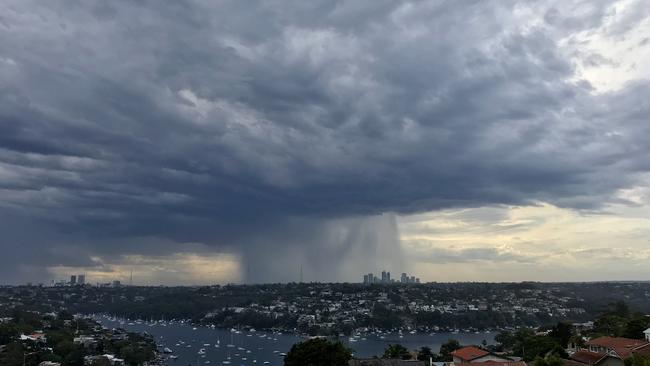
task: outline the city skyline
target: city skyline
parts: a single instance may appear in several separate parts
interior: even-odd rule
[[[84,273],[86,282],[149,285],[200,285],[220,283],[325,282],[361,282],[361,276],[385,267],[393,274],[414,273],[422,281],[589,281],[650,279],[650,118],[650,37],[650,3],[642,0],[563,2],[329,1],[276,3],[252,2],[66,3],[9,0],[0,4],[0,251],[0,276],[2,284],[46,283]]]

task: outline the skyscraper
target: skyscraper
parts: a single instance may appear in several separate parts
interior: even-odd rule
[[[77,282],[77,276],[75,275],[71,275],[70,278],[70,283],[71,285],[75,285]]]
[[[382,283],[386,283],[387,282],[386,279],[386,271],[382,271],[381,274],[381,281]]]
[[[85,274],[79,274],[77,277],[77,284],[84,285],[85,283]]]
[[[400,282],[403,283],[408,283],[408,277],[406,273],[402,273],[401,275]]]

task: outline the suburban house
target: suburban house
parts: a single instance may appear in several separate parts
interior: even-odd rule
[[[73,343],[76,345],[82,345],[82,346],[87,348],[94,347],[97,345],[98,341],[92,336],[84,335],[80,335],[80,336],[73,338]]]
[[[512,364],[513,360],[508,358],[496,355],[490,352],[480,348],[473,346],[467,346],[452,352],[453,362],[454,364],[477,363],[482,363],[488,361],[495,361],[501,364],[506,363]],[[483,364],[486,366],[491,366],[493,365]]]
[[[565,365],[566,366],[583,366],[587,365],[592,366],[624,366],[624,361],[619,357],[611,354],[594,352],[587,350],[580,350],[572,354],[571,354],[568,360],[563,360]]]
[[[599,353],[607,354],[616,356],[624,360],[630,356],[634,350],[644,348],[649,344],[647,340],[643,340],[617,337],[609,337],[605,336],[586,341],[586,347],[589,351]]]
[[[30,341],[40,343],[46,343],[47,341],[46,335],[42,332],[38,331],[28,335],[21,334],[20,336],[20,340],[23,341],[27,340]]]

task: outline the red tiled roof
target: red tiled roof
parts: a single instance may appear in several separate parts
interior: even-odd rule
[[[580,362],[575,361],[570,359],[562,359],[564,366],[584,366],[584,364]]]
[[[467,346],[469,347],[464,347],[452,352],[451,354],[453,357],[457,357],[465,361],[470,361],[477,358],[485,356],[490,354],[489,352],[474,346]]]
[[[623,358],[627,358],[632,350],[648,344],[649,343],[643,340],[626,338],[618,337],[600,337],[595,339],[594,339],[587,342],[587,345],[592,346],[598,346],[603,347],[614,350],[619,357]]]
[[[650,342],[649,344],[635,348],[632,352],[633,354],[645,357],[650,357]]]
[[[580,350],[571,355],[569,359],[585,364],[595,364],[603,358],[607,356],[607,354],[595,352],[584,350]]]

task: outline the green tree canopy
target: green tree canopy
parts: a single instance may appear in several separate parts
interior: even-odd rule
[[[534,366],[562,366],[565,364],[564,363],[560,357],[554,355],[550,355],[550,356],[544,358],[540,357],[536,357],[534,362]]]
[[[421,361],[429,361],[430,358],[435,358],[435,356],[432,352],[431,348],[429,347],[423,346],[418,350],[417,359]]]
[[[441,345],[439,353],[443,361],[452,361],[452,358],[451,353],[456,350],[461,348],[461,347],[460,343],[456,340],[452,339],[449,339],[449,340]]]
[[[406,360],[412,358],[407,348],[399,344],[389,344],[385,350],[382,358],[387,359],[402,359]]]
[[[284,360],[284,366],[347,366],[348,362],[351,358],[351,350],[343,345],[340,341],[332,342],[322,338],[316,338],[294,344]]]
[[[550,330],[549,336],[555,339],[562,347],[567,348],[570,340],[573,335],[573,329],[571,324],[566,322],[560,322]]]

